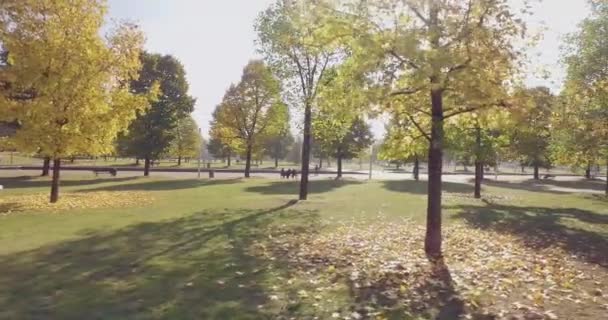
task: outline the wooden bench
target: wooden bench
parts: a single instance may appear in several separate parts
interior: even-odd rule
[[[117,177],[117,170],[114,168],[97,168],[92,170],[95,175],[97,176],[100,174],[109,174],[115,177],[116,175]]]

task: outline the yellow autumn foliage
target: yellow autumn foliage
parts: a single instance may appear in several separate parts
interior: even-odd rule
[[[62,196],[61,200],[56,203],[49,203],[47,194],[43,193],[23,195],[15,195],[0,198],[0,215],[4,215],[26,211],[43,211],[51,213],[60,213],[71,210],[84,209],[121,208],[144,206],[156,200],[150,193],[134,191],[97,191],[95,192],[66,193]]]

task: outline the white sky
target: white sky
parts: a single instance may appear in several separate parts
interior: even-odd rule
[[[194,116],[206,135],[213,110],[220,101],[226,89],[231,83],[239,80],[243,66],[251,59],[255,57],[254,41],[256,37],[253,27],[255,19],[259,13],[271,4],[274,0],[110,0],[110,18],[131,20],[141,25],[147,37],[146,47],[149,51],[174,55],[184,64],[190,85],[190,94],[198,99]],[[559,64],[559,51],[562,36],[575,30],[576,24],[589,13],[585,0],[545,0],[534,5],[535,16],[528,22],[532,29],[545,28],[544,37],[534,54],[535,67],[546,69],[551,72],[551,77],[547,80],[530,73],[527,80],[530,85],[545,85],[558,89],[563,75],[563,69]],[[375,122],[374,127],[376,138],[381,138],[383,130],[382,123]]]

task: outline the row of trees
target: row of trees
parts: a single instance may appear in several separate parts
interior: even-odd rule
[[[525,69],[527,44],[535,39],[527,33],[524,16],[531,14],[524,8],[515,12],[507,0],[437,1],[433,0],[373,1],[328,1],[296,0],[277,2],[261,14],[256,25],[260,52],[275,75],[282,79],[283,95],[290,103],[303,111],[301,201],[307,198],[309,165],[312,140],[340,140],[358,119],[381,113],[391,114],[392,118],[383,150],[387,158],[411,160],[416,164],[423,158],[428,164],[429,178],[428,184],[426,252],[433,260],[441,257],[441,228],[442,168],[444,153],[448,150],[458,157],[471,157],[476,166],[476,196],[480,196],[483,166],[497,161],[497,150],[508,146],[512,157],[539,168],[550,160],[567,163],[599,163],[606,160],[606,69],[606,3],[592,0],[593,15],[581,25],[581,32],[570,39],[571,49],[566,58],[569,76],[563,93],[556,98],[545,88],[524,89],[521,83],[521,71]]]
[[[209,151],[216,157],[230,160],[231,154],[239,154],[245,158],[245,177],[249,177],[252,159],[260,159],[264,156],[271,156],[278,167],[278,160],[286,157],[294,141],[290,126],[291,119],[288,107],[281,97],[281,88],[280,83],[263,61],[253,60],[245,67],[240,82],[228,88],[221,104],[216,107],[211,124]],[[338,91],[335,86],[326,86],[323,90],[323,101],[313,120],[313,130],[316,152],[319,158],[336,157],[338,167],[338,177],[342,176],[342,160],[356,157],[361,151],[372,143],[372,135],[369,127],[359,113],[353,113],[345,106],[335,106],[343,100],[344,93],[337,97]]]
[[[194,122],[190,117],[195,102],[187,93],[188,87],[182,65],[173,57],[143,52],[144,36],[136,25],[125,23],[117,25],[104,37],[101,32],[107,11],[106,0],[76,0],[68,2],[45,0],[6,0],[0,6],[0,120],[15,127],[15,133],[5,142],[18,151],[38,155],[45,158],[45,172],[52,161],[53,171],[50,202],[58,202],[61,160],[83,155],[91,156],[112,154],[131,155],[145,159],[147,176],[150,160],[172,151],[184,157],[192,153],[192,145],[200,145],[200,136]]]

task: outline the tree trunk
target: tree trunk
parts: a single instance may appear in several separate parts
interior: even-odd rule
[[[586,179],[590,179],[592,178],[591,175],[591,168],[592,166],[590,162],[585,170],[585,177]]]
[[[149,157],[147,156],[145,157],[144,170],[144,176],[149,176],[151,161]]]
[[[413,173],[415,181],[419,181],[419,159],[417,155],[415,158]]]
[[[442,215],[441,211],[442,195],[442,168],[444,129],[443,128],[443,105],[442,96],[443,92],[439,89],[433,88],[431,91],[432,113],[431,132],[431,139],[429,148],[428,171],[427,230],[426,228],[425,249],[426,254],[432,261],[441,258],[442,252]],[[439,79],[432,79],[432,83],[438,83]]]
[[[138,166],[140,165],[140,159],[138,158],[136,158],[136,162],[135,165]]]
[[[275,157],[274,161],[275,159],[275,168],[278,168],[279,164],[279,160],[278,157]]]
[[[178,161],[177,165],[180,166],[181,166],[182,158],[181,156],[178,156]]]
[[[482,175],[483,165],[480,161],[476,161],[475,164],[475,181],[474,194],[474,198],[479,199],[481,198],[481,191]]]
[[[331,157],[327,157],[327,166],[330,167],[331,167]]]
[[[303,133],[302,156],[301,174],[300,189],[299,200],[307,200],[308,192],[308,180],[310,155],[311,139],[311,122],[312,118],[311,101],[307,98],[305,106],[304,128]]]
[[[607,197],[608,197],[608,160],[607,158],[606,171],[606,188],[605,192]]]
[[[53,171],[51,188],[50,201],[51,203],[55,203],[58,201],[59,197],[59,189],[60,173],[61,159],[57,158],[53,160]]]
[[[342,178],[342,155],[339,153],[337,156],[337,178]]]
[[[51,163],[50,157],[45,157],[43,161],[43,165],[42,172],[41,176],[43,177],[47,177],[49,176],[50,166],[50,161]]]
[[[245,178],[249,178],[250,176],[251,163],[252,153],[252,147],[250,143],[249,142],[247,146],[246,155],[245,173]]]
[[[539,167],[539,165],[537,161],[535,161],[533,165],[534,167],[534,172],[533,174],[534,180],[540,180]]]
[[[228,154],[227,161],[227,167],[231,167],[231,154]]]
[[[73,164],[75,160],[75,157],[71,157],[70,159],[70,163]]]
[[[475,181],[474,194],[474,198],[479,199],[481,198],[481,187],[483,171],[483,164],[481,160],[481,129],[478,125],[476,128],[476,149],[475,158],[476,156],[475,163]]]
[[[323,167],[323,158],[321,155],[319,158],[319,169],[322,169]]]

